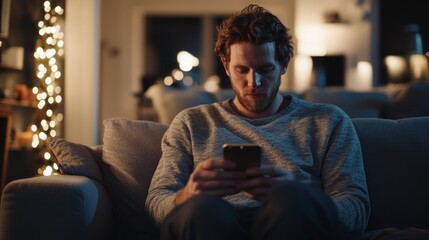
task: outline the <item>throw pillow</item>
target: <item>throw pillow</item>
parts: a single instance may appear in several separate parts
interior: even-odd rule
[[[64,174],[79,175],[85,176],[89,178],[94,179],[102,183],[103,179],[100,169],[99,165],[101,162],[101,151],[98,149],[92,148],[81,144],[70,142],[64,139],[56,137],[51,137],[46,140],[46,144],[48,149],[51,153],[54,162],[58,164],[60,172]]]
[[[161,139],[168,126],[160,123],[140,120],[133,120],[117,118],[103,120],[104,127],[103,146],[103,163],[102,170],[106,187],[111,197],[115,218],[117,221],[118,239],[133,239],[142,238],[146,239],[157,235],[154,221],[147,212],[145,206],[145,201],[152,176],[158,164],[161,154]]]

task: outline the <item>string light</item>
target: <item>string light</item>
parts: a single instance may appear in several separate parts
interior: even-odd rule
[[[62,7],[58,6],[53,7],[50,1],[43,2],[43,19],[38,22],[39,32],[39,36],[34,54],[36,70],[36,76],[38,80],[38,86],[35,86],[32,90],[38,101],[37,105],[40,110],[40,119],[30,127],[33,133],[32,147],[36,149],[42,149],[41,155],[45,164],[38,169],[38,174],[46,176],[57,174],[58,170],[58,166],[53,162],[49,151],[43,149],[44,142],[49,137],[53,137],[58,136],[60,124],[63,118],[60,108],[62,102],[61,91],[61,79],[63,67],[60,60],[64,52],[63,48],[64,46],[63,34],[59,21],[64,11]]]

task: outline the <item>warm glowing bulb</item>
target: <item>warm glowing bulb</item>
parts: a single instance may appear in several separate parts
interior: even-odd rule
[[[54,75],[56,79],[59,79],[61,76],[61,72],[57,71],[56,71]]]
[[[61,87],[57,86],[56,88],[55,86],[55,93],[57,94],[61,93]]]
[[[48,76],[45,80],[46,85],[47,84],[51,84],[52,83],[52,79],[49,77]]]
[[[51,166],[47,166],[43,172],[43,175],[46,176],[51,176],[53,171],[52,167]]]
[[[172,74],[174,78],[175,79],[179,81],[183,79],[184,77],[184,73],[181,71],[177,69],[174,69],[172,73]]]
[[[46,104],[44,100],[41,100],[38,104],[38,108],[40,109],[44,109],[43,108],[45,105]]]
[[[39,144],[39,141],[37,140],[33,140],[32,142],[32,146],[33,148],[37,148]]]
[[[56,59],[55,58],[51,58],[49,61],[49,65],[52,66],[56,64]]]
[[[38,72],[37,75],[38,78],[41,79],[44,77],[44,72]]]
[[[48,85],[47,88],[47,90],[50,96],[53,95],[54,89],[53,85]]]
[[[58,113],[56,118],[58,122],[61,122],[63,120],[63,116],[60,112],[59,115]]]
[[[43,64],[39,64],[38,66],[38,70],[41,71],[43,71],[44,67],[45,68]]]
[[[167,86],[171,86],[173,84],[174,80],[171,76],[168,76],[164,78],[164,84]]]
[[[39,138],[42,140],[46,140],[47,139],[47,135],[43,132],[39,133]]]
[[[57,134],[55,130],[51,130],[50,132],[50,136],[53,137],[57,136],[55,135]]]
[[[193,78],[190,76],[186,76],[183,80],[183,84],[186,86],[191,86],[193,83]]]
[[[58,7],[55,7],[55,12],[60,15],[62,15],[64,11],[63,10],[60,6],[56,6]]]

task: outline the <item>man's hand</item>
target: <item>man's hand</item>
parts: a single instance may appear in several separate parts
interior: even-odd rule
[[[289,181],[294,180],[294,176],[288,171],[282,168],[274,166],[262,166],[260,167],[247,169],[246,172],[248,178],[236,186],[237,190],[245,192],[248,197],[254,199],[259,200],[263,200],[269,192],[270,188],[277,184]]]
[[[208,159],[198,164],[191,175],[185,187],[177,192],[175,201],[176,205],[179,205],[193,196],[201,194],[208,194],[223,197],[223,196],[235,194],[239,192],[236,187],[238,183],[243,181],[246,177],[245,173],[238,171],[234,171],[235,166],[234,162],[221,159]]]

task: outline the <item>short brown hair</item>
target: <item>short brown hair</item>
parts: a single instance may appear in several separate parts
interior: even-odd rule
[[[244,8],[241,12],[233,14],[233,15],[223,20],[223,21],[217,28],[218,35],[215,47],[215,51],[222,61],[229,63],[230,59],[230,49],[231,45],[241,42],[247,42],[258,45],[268,42],[275,42],[275,49],[276,59],[280,64],[288,63],[293,56],[294,49],[292,42],[292,38],[288,31],[290,30],[285,27],[277,17],[262,7],[252,4]]]

